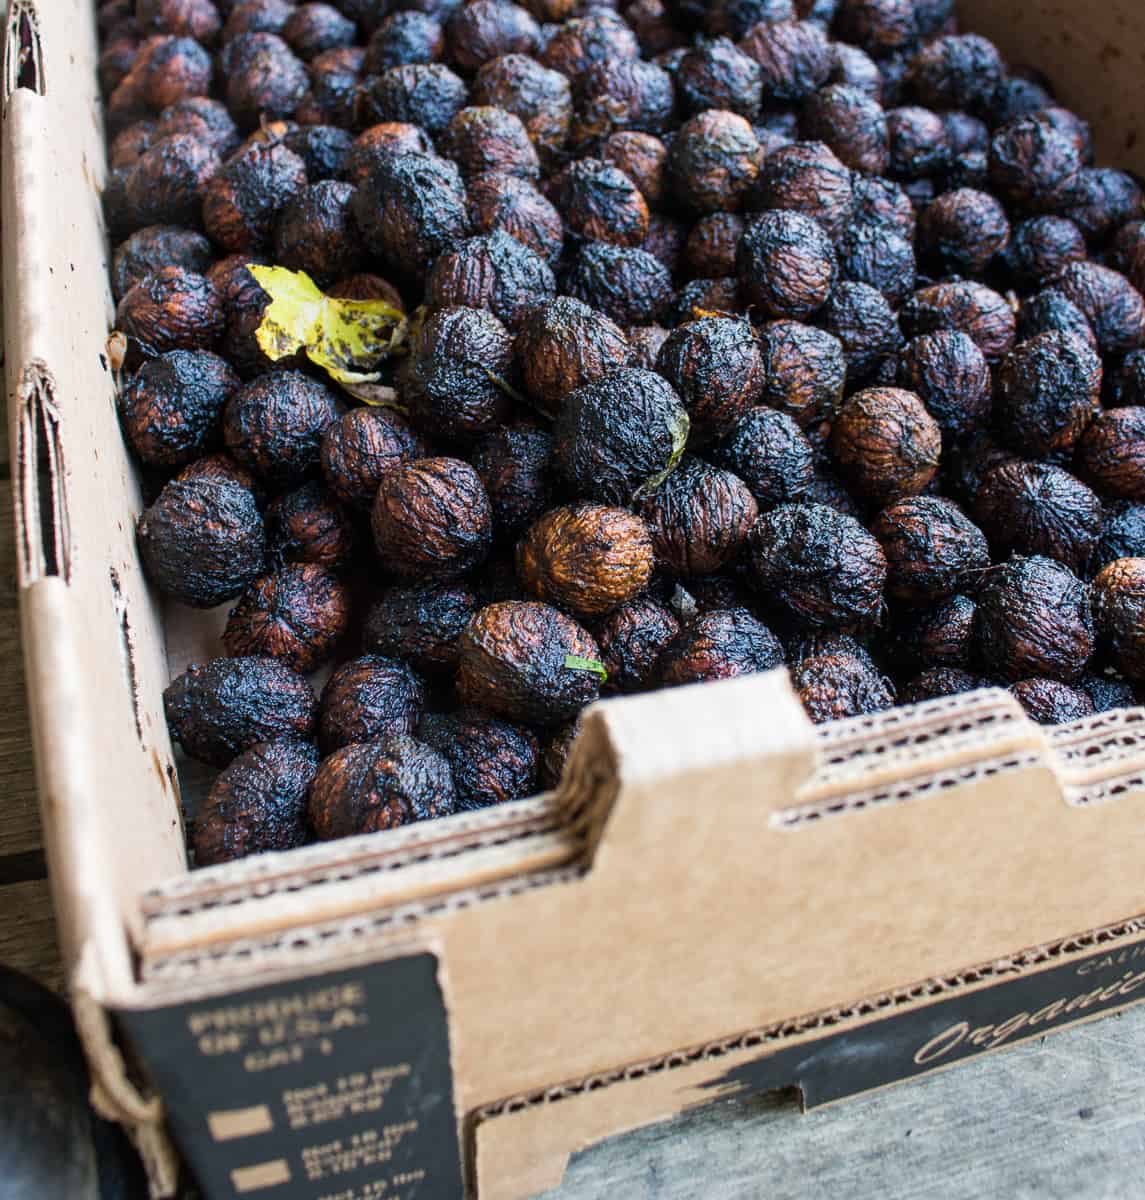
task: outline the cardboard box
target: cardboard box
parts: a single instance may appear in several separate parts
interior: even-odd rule
[[[1047,732],[1032,725],[1006,692],[989,691],[813,729],[781,672],[604,703],[591,711],[559,792],[415,827],[187,873],[177,775],[162,716],[161,688],[189,659],[208,655],[216,617],[163,609],[142,582],[132,539],[140,492],[119,435],[105,341],[112,317],[98,199],[105,173],[90,0],[12,0],[6,30],[3,135],[4,325],[16,489],[23,632],[45,829],[62,942],[101,1109],[133,1129],[159,1196],[173,1188],[172,1134],[211,1197],[456,1197],[464,1186],[484,1200],[517,1200],[558,1182],[569,1153],[602,1138],[732,1094],[795,1086],[808,1107],[950,1064],[1145,999],[1145,710],[1126,710]],[[1041,65],[1094,124],[1102,158],[1143,168],[1145,12],[1132,0],[1083,11],[1061,0],[964,4],[967,24],[997,38],[1007,54]]]

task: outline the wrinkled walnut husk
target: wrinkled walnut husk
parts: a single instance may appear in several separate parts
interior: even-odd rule
[[[344,746],[323,760],[309,792],[309,815],[311,824],[321,841],[390,829],[413,822],[445,816],[456,809],[456,792],[448,762],[438,751],[408,735],[394,735],[380,740]]]
[[[214,659],[203,665],[193,664],[164,690],[164,711],[171,735],[191,757],[221,767],[255,744],[280,738],[310,739],[314,731],[318,705],[307,679],[277,659],[264,657]]]
[[[254,745],[232,761],[218,776],[191,826],[191,840],[197,867],[210,866],[264,852],[289,850],[307,841],[307,796],[318,767],[318,752],[310,743],[289,738]]]

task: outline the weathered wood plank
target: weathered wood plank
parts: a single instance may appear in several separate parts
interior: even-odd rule
[[[1007,1197],[1011,1200],[1107,1200],[1141,1194],[1140,1168],[1145,1146],[1145,1007],[983,1058],[935,1076],[802,1116],[794,1105],[770,1099],[724,1104],[604,1143],[575,1156],[561,1186],[545,1194],[544,1200],[594,1200],[607,1195],[632,1200],[758,1200],[801,1200],[811,1194],[837,1200],[979,1200],[983,1197]]]
[[[63,986],[63,971],[56,938],[54,918],[48,884],[44,879],[0,886],[0,962],[27,973],[54,990],[61,991]]]

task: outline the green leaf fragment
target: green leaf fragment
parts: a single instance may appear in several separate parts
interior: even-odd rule
[[[373,383],[380,379],[379,361],[404,347],[409,324],[403,312],[382,300],[349,300],[326,296],[306,273],[270,266],[252,265],[247,268],[271,300],[256,333],[259,346],[274,361],[303,351],[311,361],[325,369],[338,383],[349,385]]]
[[[564,660],[565,669],[584,671],[588,671],[598,675],[602,682],[607,681],[608,675],[603,663],[597,660],[577,656],[569,655]]]

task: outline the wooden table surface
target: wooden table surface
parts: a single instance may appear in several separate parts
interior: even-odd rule
[[[597,1145],[575,1157],[561,1187],[546,1194],[547,1200],[727,1200],[753,1197],[788,1200],[814,1195],[837,1200],[979,1200],[1132,1200],[1145,1194],[1145,1012],[1145,1007],[983,1058],[939,1075],[805,1116],[773,1097],[720,1106]],[[19,642],[10,482],[0,440],[0,832],[0,962],[22,968],[57,990],[63,985],[40,843]]]

